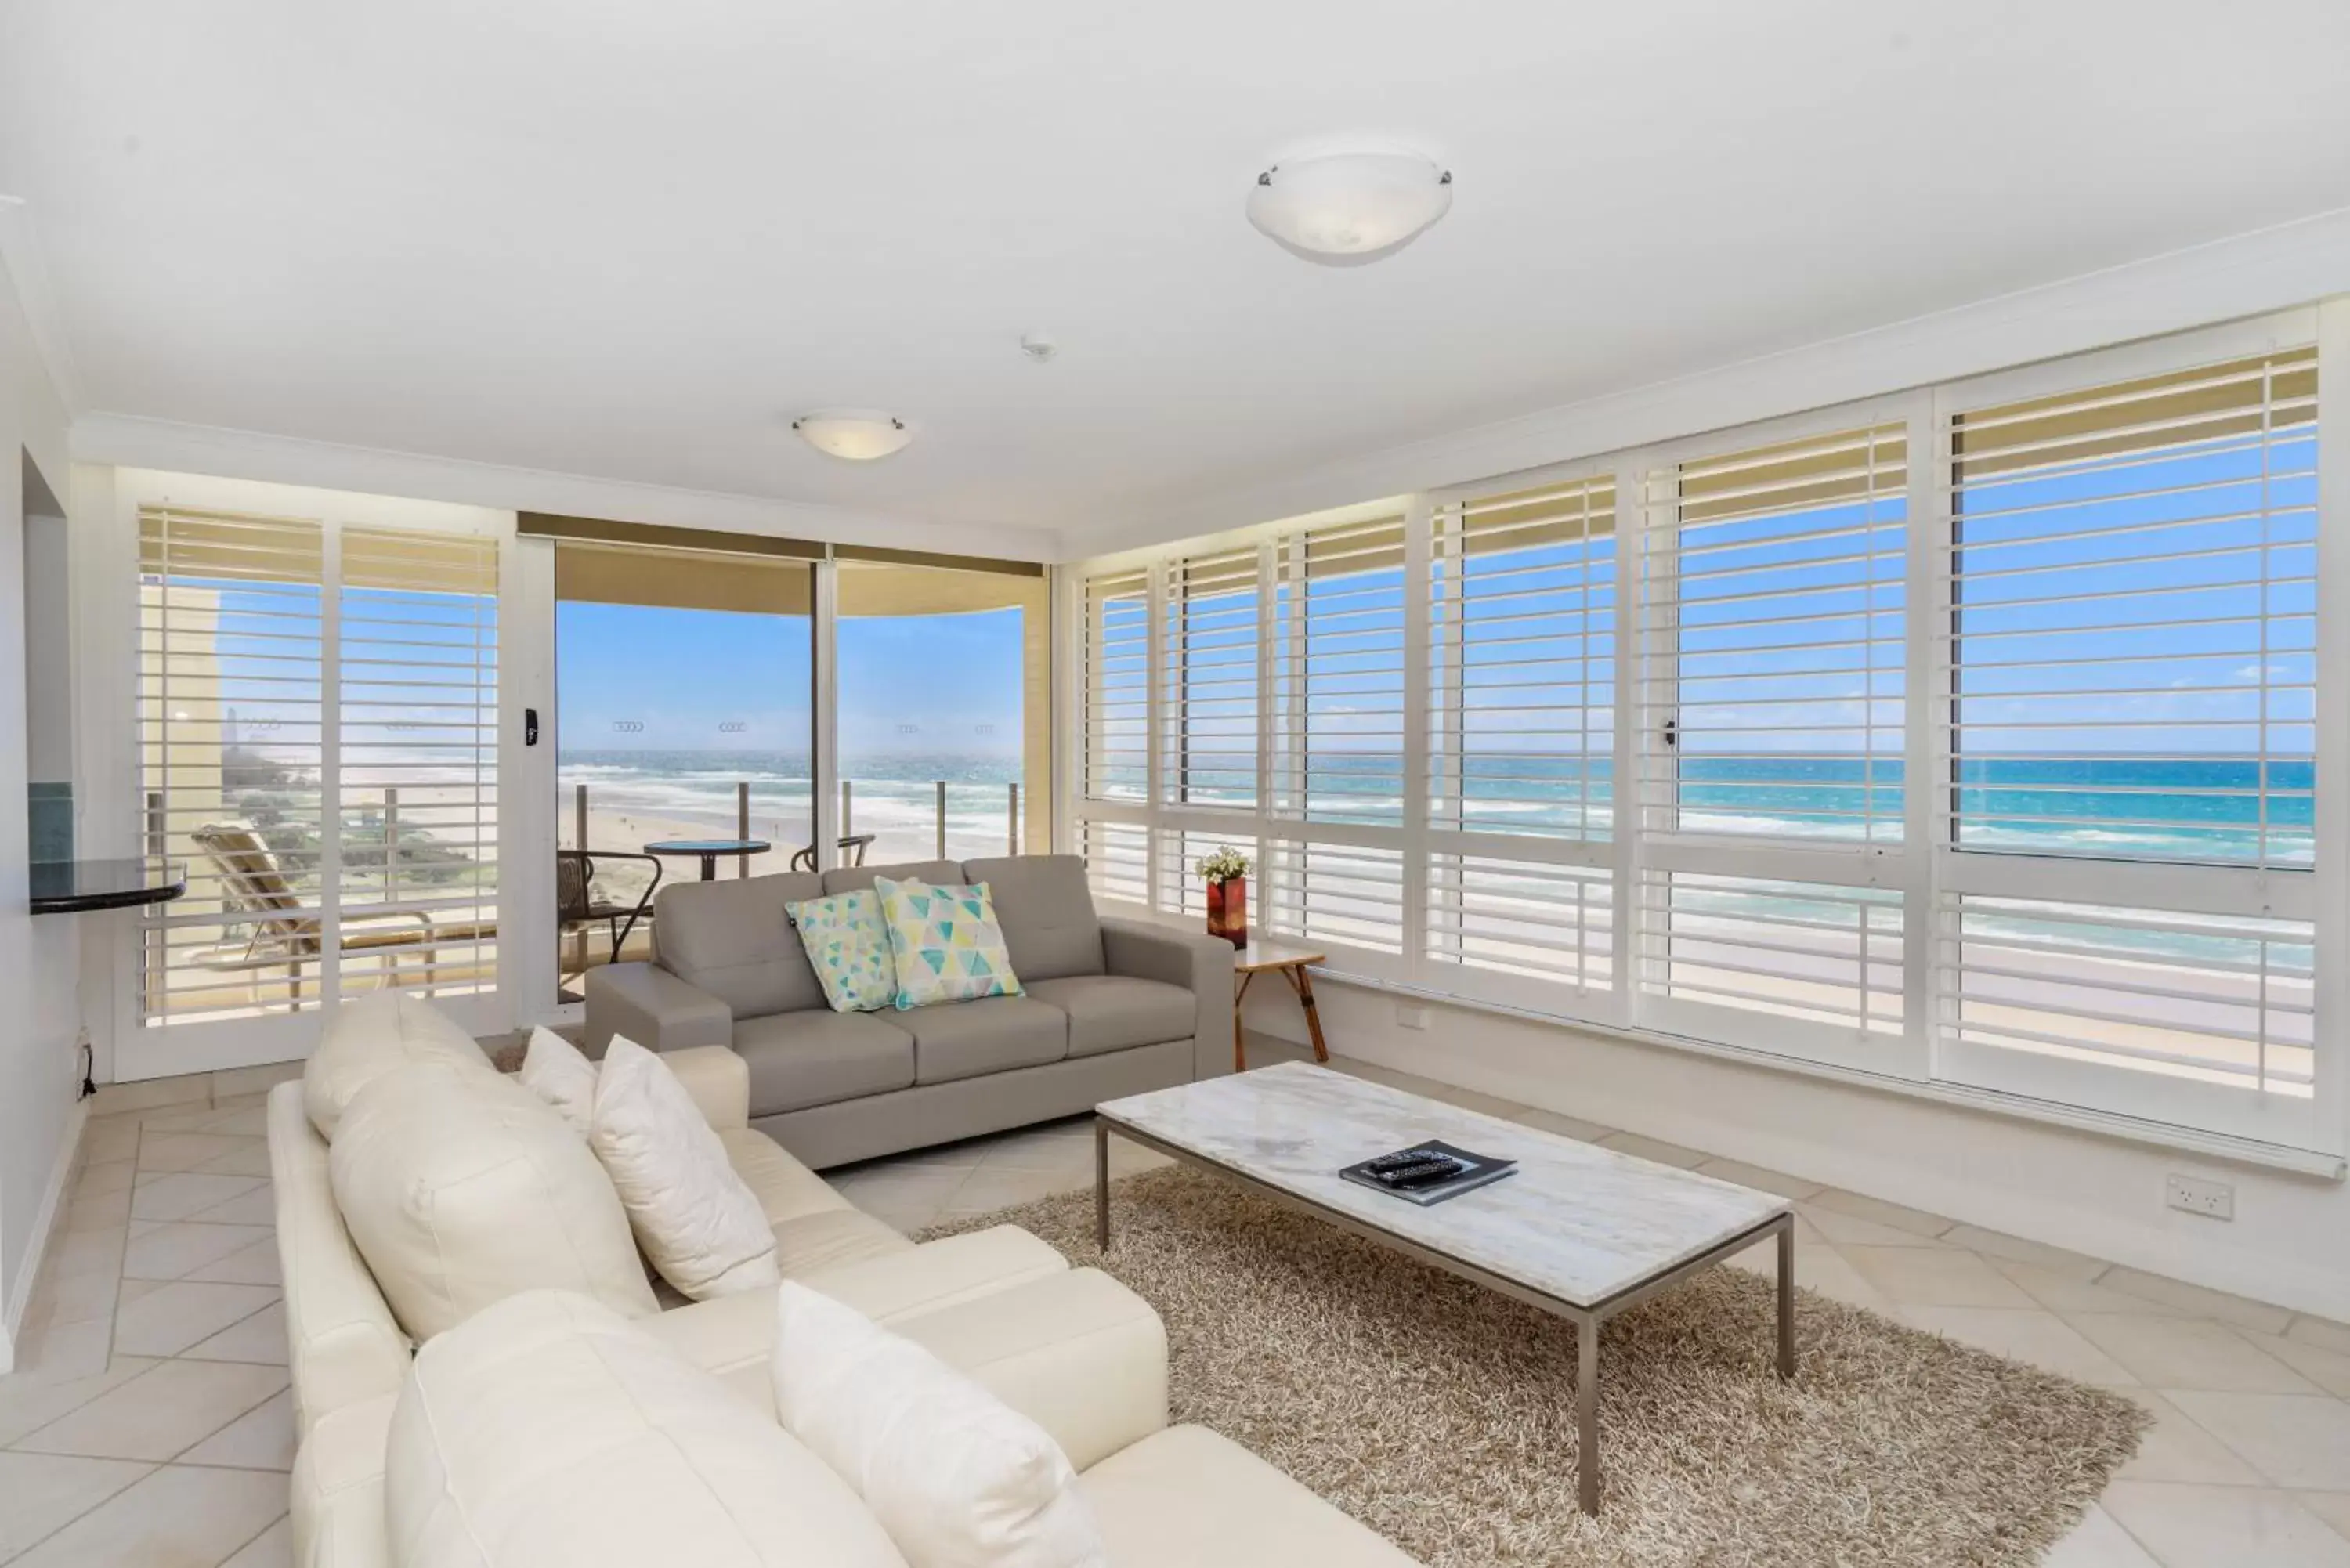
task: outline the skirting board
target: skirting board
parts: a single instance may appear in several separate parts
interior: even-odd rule
[[[22,1269],[9,1284],[4,1316],[0,1316],[0,1376],[14,1370],[21,1325],[40,1276],[48,1261],[53,1235],[69,1182],[78,1168],[88,1116],[88,1101],[80,1101],[73,1106],[47,1188],[34,1220]]]

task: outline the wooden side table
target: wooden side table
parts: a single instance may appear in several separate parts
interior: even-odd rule
[[[1253,980],[1261,972],[1276,971],[1282,974],[1298,997],[1306,1020],[1316,1062],[1326,1063],[1329,1060],[1312,987],[1308,966],[1326,961],[1326,954],[1311,949],[1295,948],[1254,939],[1235,953],[1236,983],[1233,1005],[1234,1071],[1246,1072],[1244,1039],[1242,1023],[1242,1003]]]

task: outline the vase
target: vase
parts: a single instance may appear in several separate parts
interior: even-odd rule
[[[1207,930],[1210,935],[1225,939],[1236,948],[1246,948],[1248,941],[1247,903],[1247,885],[1244,877],[1207,884]]]

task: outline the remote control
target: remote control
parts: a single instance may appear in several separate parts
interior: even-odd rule
[[[1375,1179],[1390,1187],[1417,1187],[1450,1179],[1466,1168],[1461,1163],[1448,1157],[1437,1157],[1380,1174]]]
[[[1431,1149],[1422,1147],[1404,1150],[1367,1161],[1363,1168],[1367,1174],[1380,1176],[1436,1158],[1447,1158]]]

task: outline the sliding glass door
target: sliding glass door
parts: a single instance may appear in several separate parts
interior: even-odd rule
[[[625,548],[564,541],[556,548],[556,897],[558,1001],[577,1002],[583,973],[600,964],[650,955],[650,897],[657,883],[704,876],[742,877],[783,870],[814,844],[811,782],[814,776],[814,566],[807,560]]]
[[[847,865],[973,858],[1046,849],[1050,839],[1049,625],[1045,579],[1039,576],[851,559],[838,563],[837,622],[839,859]]]

